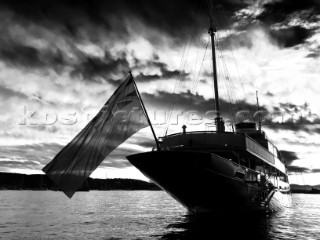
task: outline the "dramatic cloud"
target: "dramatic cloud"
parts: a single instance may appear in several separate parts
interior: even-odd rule
[[[23,3],[12,1],[2,1],[3,7],[8,9],[18,15],[29,21],[48,27],[56,25],[64,29],[65,33],[76,38],[81,36],[82,27],[87,25],[88,21],[96,25],[101,25],[107,32],[122,32],[126,34],[130,31],[125,24],[127,23],[122,19],[135,19],[157,31],[169,34],[180,39],[181,34],[188,25],[195,29],[199,27],[203,27],[203,18],[207,21],[207,10],[204,1],[195,1],[191,0],[185,1],[162,1],[158,0],[151,2],[141,0],[132,2],[123,0],[117,1],[95,1],[91,2],[85,1],[56,1],[50,0],[45,2],[36,0],[32,0],[27,3]],[[233,12],[249,5],[240,0],[230,0],[224,1],[220,0],[218,1],[212,1],[209,5],[215,10],[219,10],[219,14],[224,14],[226,19],[231,19]],[[96,36],[92,35],[91,40],[94,40]]]
[[[280,46],[287,47],[291,47],[305,42],[306,39],[312,34],[309,30],[302,27],[296,26],[295,27],[291,27],[286,29],[272,30],[270,33],[271,37],[276,40],[276,41]]]
[[[207,31],[209,23],[205,1],[186,0],[168,1],[124,1],[53,1],[32,0],[23,2],[0,0],[0,104],[1,112],[0,121],[1,171],[40,170],[67,142],[71,140],[100,109],[129,71],[132,71],[158,136],[162,136],[167,128],[168,109],[185,112],[183,116],[175,116],[182,121],[171,127],[171,132],[181,131],[181,125],[191,117],[188,111],[195,110],[203,117],[207,111],[215,109],[212,76],[210,40]],[[209,8],[218,31],[216,35],[218,74],[222,114],[229,127],[238,121],[257,120],[255,95],[258,90],[263,127],[269,136],[276,144],[290,164],[289,171],[299,170],[317,175],[320,140],[319,76],[320,42],[320,3],[316,0],[245,0],[209,1]],[[113,153],[101,166],[100,172],[111,169],[114,176],[123,176],[133,169],[125,159],[125,155],[150,150],[154,145],[150,129],[144,129]],[[190,124],[188,130],[205,130],[207,126]],[[138,173],[130,172],[133,176]]]
[[[161,110],[167,110],[169,105],[174,104],[174,110],[181,111],[196,111],[203,115],[204,114],[209,111],[215,111],[215,102],[214,98],[205,99],[203,96],[197,94],[193,95],[190,91],[183,93],[170,93],[162,91],[158,91],[153,94],[143,93],[142,97],[147,104]],[[244,117],[246,119],[236,119],[239,120],[254,120],[256,118],[255,113],[257,109],[256,105],[248,103],[244,101],[233,103],[222,99],[219,101],[222,110],[222,114],[227,118],[234,120],[237,115],[237,112],[246,111],[241,114],[239,113],[238,117],[242,118]],[[261,105],[261,111],[266,109]],[[166,106],[167,108],[161,109],[161,106]]]
[[[291,172],[295,173],[296,172],[301,173],[305,173],[310,172],[310,169],[304,167],[294,166],[288,165],[290,166],[287,166],[288,171]]]
[[[284,158],[287,164],[288,163],[289,163],[293,161],[298,159],[297,154],[295,152],[282,150],[280,152]]]
[[[108,78],[110,75],[115,74],[121,72],[126,72],[128,73],[130,69],[129,64],[126,58],[125,54],[116,59],[112,58],[108,52],[105,52],[104,57],[102,58],[93,57],[87,56],[76,66],[74,68],[71,73],[71,76],[85,79],[90,81],[95,80],[101,81]]]
[[[307,10],[311,10],[313,14],[306,14],[305,13],[304,18],[308,19],[315,20],[314,15],[319,15],[320,11],[320,4],[318,0],[307,0],[303,1],[297,0],[283,0],[279,1],[271,1],[264,4],[262,13],[258,16],[258,18],[266,23],[271,24],[282,22],[284,22],[287,18],[292,16],[292,14],[301,12],[306,13],[305,11]]]

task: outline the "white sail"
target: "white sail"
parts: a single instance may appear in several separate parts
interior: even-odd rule
[[[149,126],[146,116],[143,112],[143,108],[137,92],[131,73],[121,84],[115,92],[99,112],[77,136],[58,153],[52,161],[42,169],[48,175],[50,179],[54,181],[66,195],[71,198],[74,194],[91,174],[111,152],[127,139],[142,128]]]

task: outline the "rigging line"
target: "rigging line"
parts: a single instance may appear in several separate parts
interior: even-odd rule
[[[179,88],[180,83],[182,74],[182,70],[183,62],[186,52],[186,51],[188,47],[191,36],[190,32],[191,28],[191,23],[188,28],[187,35],[188,37],[186,42],[185,43],[183,50],[183,52],[179,66],[179,71],[180,73],[177,79],[176,80],[174,88],[172,92],[172,94],[170,104],[168,111],[168,115],[167,119],[168,121],[171,117],[170,115],[173,108],[174,107],[175,95],[176,90]],[[166,135],[166,128],[164,128],[163,136]],[[165,117],[166,119],[166,115],[165,113]]]
[[[174,94],[173,98],[174,96],[174,99],[171,111],[169,116],[168,123],[165,135],[167,135],[167,132],[169,128],[170,122],[174,109],[175,105],[176,97]],[[189,52],[191,47],[191,42],[193,41],[190,41],[189,47],[187,52],[187,56],[184,63],[183,68],[184,69],[186,64]],[[179,90],[181,85],[182,79],[182,75],[181,73],[179,82],[178,86],[178,90]]]
[[[215,41],[215,47],[217,51],[216,50],[217,58],[217,62],[216,60],[217,66],[217,75],[219,75],[220,76],[218,80],[221,87],[225,86],[224,87],[223,91],[222,91],[225,96],[225,99],[227,99],[230,97],[226,94],[228,93],[226,90],[227,88],[224,81],[223,82],[223,78],[221,77],[223,73],[223,70],[221,65],[220,58],[221,52],[219,52],[219,50],[218,41]],[[230,109],[228,108],[223,109],[227,112],[230,112]],[[215,91],[214,86],[215,85],[212,85],[212,89],[213,93]],[[220,98],[219,100],[220,102],[222,98]],[[213,99],[216,101],[216,100],[214,97]],[[217,34],[215,37],[217,38]],[[211,64],[213,64],[212,61]]]
[[[225,79],[220,77],[221,81],[220,82],[222,83],[224,87],[223,92],[225,96],[225,98],[229,100],[230,104],[232,101],[230,94],[227,89],[228,89],[228,87],[226,81],[223,80]],[[220,75],[220,76],[224,75],[224,69],[223,69],[221,61],[218,61],[218,67]],[[227,112],[232,116],[232,110],[230,108],[226,108]],[[220,55],[221,54],[218,50],[218,54]]]
[[[196,77],[196,71],[198,60],[199,53],[199,49],[198,45],[199,47],[200,37],[201,37],[199,34],[198,41],[196,46],[197,50],[197,53],[195,65],[193,73],[194,73],[194,77],[193,84],[191,91],[192,93],[195,89],[194,88],[197,80]]]
[[[242,101],[241,101],[239,96],[238,93],[237,89],[234,84],[233,82],[233,78],[232,80],[231,75],[228,80],[234,96],[234,109],[235,111],[241,107],[243,107]]]
[[[201,28],[199,28],[200,30],[198,36],[197,43],[196,41],[196,46],[195,46],[197,50],[196,60],[193,72],[193,80],[192,84],[191,93],[196,91],[196,90],[198,83],[199,76],[201,69],[203,61],[201,63],[199,70],[198,77],[197,74],[197,68],[199,56],[199,47],[201,39]],[[205,56],[207,48],[209,43],[207,43],[207,45],[204,51],[204,56]]]
[[[306,185],[304,179],[302,171],[300,172],[303,182],[303,184]]]
[[[170,111],[168,120],[167,125],[166,131],[165,132],[165,136],[167,136],[167,134],[170,124],[170,122],[172,115],[175,105],[176,97],[177,96],[173,95],[173,102],[172,107]],[[186,65],[189,53],[190,50],[193,37],[194,36],[190,36],[190,40],[188,49],[185,61],[183,65],[183,68],[181,69],[185,69],[185,65]],[[182,78],[182,70],[180,70],[180,72],[178,88],[179,90],[182,80],[181,82]]]
[[[225,67],[223,64],[224,63],[223,60],[223,54],[221,50],[221,48],[218,44],[217,47],[219,58],[221,62],[221,65],[219,62],[221,74],[222,75],[225,77],[221,79],[226,80],[224,81],[222,82],[225,84],[226,90],[227,95],[228,93],[229,101],[232,102],[232,99],[230,95],[229,91],[227,91],[228,87],[227,80],[226,82],[227,76],[228,78]]]
[[[224,87],[223,89],[223,93],[225,97],[225,99],[228,99],[230,103],[231,106],[232,104],[232,99],[230,95],[230,92],[228,91],[228,87],[227,83],[223,77],[221,79],[220,77],[222,85],[220,85]],[[226,113],[230,115],[230,117],[231,119],[233,115],[232,108],[228,107],[225,107]],[[224,71],[222,65],[220,61],[219,62],[219,70],[221,74],[220,75],[222,76]]]
[[[233,40],[234,39],[229,39],[230,45],[231,46],[231,44],[234,48],[236,52],[240,52],[239,51],[236,45]],[[245,94],[245,98],[246,98],[246,94],[244,88],[242,78],[241,78],[239,73],[238,72],[239,76],[240,81],[244,94]],[[231,47],[232,54],[233,54],[232,48]],[[231,31],[229,30],[228,30],[229,32]],[[237,70],[238,71],[238,67]]]
[[[207,37],[209,38],[205,49],[204,52],[203,58],[199,69],[197,77],[196,76],[196,67],[195,70],[195,79],[193,87],[192,92],[195,92],[197,88],[199,81],[200,76],[202,69],[203,63],[205,59],[207,50],[208,49],[210,36]],[[188,111],[186,116],[185,117],[184,122],[185,124],[188,119],[189,119],[192,102],[192,100],[190,97]],[[200,42],[200,37],[199,40]],[[198,56],[197,57],[198,59]]]
[[[198,61],[199,51],[198,45],[199,45],[200,40],[200,36],[199,34],[198,40],[196,46],[197,50],[197,54],[194,70],[193,72],[194,74],[193,78],[194,76],[192,87],[190,92],[191,92],[192,95],[193,93],[194,92],[197,79],[196,78],[196,70]],[[188,108],[189,110],[190,111],[192,99],[192,97],[190,97],[189,104],[189,106],[190,108]],[[186,123],[186,119],[189,114],[187,113],[184,118],[184,124]]]
[[[232,55],[233,61],[235,65],[238,76],[239,81],[240,81],[243,93],[244,93],[244,97],[246,98],[246,94],[244,88],[242,79],[238,69],[238,66],[236,61],[235,58],[232,48],[231,40],[230,39],[226,37],[226,38],[228,42],[230,47],[230,51]],[[227,35],[227,30],[225,30],[225,31]]]
[[[173,108],[169,109],[169,114],[168,118],[167,125],[165,132],[165,136],[167,136],[167,135],[169,128],[172,115],[175,105],[175,101],[176,97],[174,93],[173,95],[173,100],[172,107]],[[193,39],[194,36],[190,34],[191,22],[189,26],[189,30],[188,32],[189,36],[188,37],[190,38],[189,47],[188,49],[186,58],[182,69],[186,69],[185,68],[188,58],[189,53]],[[180,77],[178,87],[178,91],[180,88],[182,77],[182,71],[180,71]],[[199,5],[199,1],[198,3],[197,7]],[[183,66],[180,66],[180,70],[181,68]],[[200,41],[200,38],[199,39]]]
[[[227,109],[230,115],[230,118],[233,119],[233,117],[235,114],[235,101],[233,97],[231,96],[235,95],[233,87],[230,83],[229,75],[227,66],[226,65],[221,48],[220,46],[219,51],[221,58],[221,66],[220,64],[221,71],[224,75],[225,77],[223,82],[226,88],[225,90],[226,94],[228,97],[231,107]]]
[[[181,60],[179,66],[179,71],[180,73],[178,78],[177,78],[173,92],[174,94],[178,86],[180,80],[182,65],[183,65],[183,61],[186,51],[188,45],[189,37],[184,47],[183,54],[181,58]],[[171,106],[173,103],[173,97],[171,103],[170,108],[173,106]],[[190,26],[188,30],[188,37],[189,35],[190,27],[192,26]]]
[[[228,67],[226,63],[226,60],[223,55],[224,50],[222,46],[220,44],[219,49],[220,52],[221,50],[221,58],[223,65],[224,70],[227,82],[228,82],[229,86],[231,92],[234,97],[234,102],[232,102],[233,110],[234,112],[236,109],[235,104],[237,103],[235,102],[240,102],[239,99],[237,92],[234,85],[230,74],[229,71]]]
[[[232,101],[231,103],[232,103],[234,109],[234,105],[237,100],[237,94],[235,90],[232,82],[231,81],[231,77],[229,73],[229,71],[224,58],[222,54],[221,58],[225,75],[226,82],[230,90],[231,97]]]
[[[198,59],[199,51],[198,46],[200,38],[199,36],[196,46],[197,50],[197,53],[195,65],[193,72],[193,78],[191,90],[190,92],[193,93],[196,81],[196,69],[198,61]]]
[[[199,69],[198,76],[197,75],[197,69],[199,53],[199,45],[201,38],[201,26],[200,29],[198,36],[198,40],[196,45],[197,53],[196,60],[193,72],[193,78],[191,91],[191,96],[189,100],[189,105],[187,113],[185,115],[184,119],[183,124],[186,124],[186,122],[189,118],[192,102],[192,96],[196,91],[199,81],[199,77],[202,67],[203,62],[206,54],[206,52],[209,42],[208,42],[206,47],[204,51],[204,57],[202,61]],[[208,11],[210,22],[211,24],[211,14],[209,10],[208,9],[208,4],[206,0],[204,0],[204,4]]]
[[[230,80],[232,79],[230,73],[229,74],[229,69],[226,63],[226,59],[224,57],[223,52],[225,52],[225,50],[222,46],[222,45],[223,44],[219,45],[219,49],[221,53],[221,59],[223,64],[224,70],[225,68],[226,80],[227,80],[231,90],[235,98],[235,102],[236,101],[238,97],[237,96],[237,92],[236,94],[235,88],[232,81]]]
[[[208,36],[208,39],[206,47],[204,51],[204,56],[200,66],[197,78],[197,83],[195,84],[198,84],[194,87],[198,88],[197,87],[199,83],[200,75],[202,70],[203,64],[205,60],[208,47],[209,46],[210,36]]]
[[[245,99],[246,97],[246,93],[244,89],[243,82],[239,69],[237,65],[237,61],[235,60],[236,58],[234,56],[234,52],[231,47],[231,51],[234,59],[238,74],[239,74],[239,77],[243,93],[244,93]],[[230,46],[233,46],[236,52],[240,52],[239,51],[233,40],[232,39],[228,41],[231,43]],[[246,78],[246,75],[243,76]]]
[[[299,184],[298,178],[296,172],[294,172],[296,177],[297,182],[298,186]]]

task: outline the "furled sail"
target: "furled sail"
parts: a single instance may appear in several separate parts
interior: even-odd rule
[[[52,161],[42,169],[48,175],[50,179],[54,181],[66,195],[71,198],[74,194],[91,174],[110,153],[128,138],[141,129],[148,126],[148,122],[143,110],[135,84],[131,73],[121,84],[111,97],[99,112],[77,136],[58,153]]]

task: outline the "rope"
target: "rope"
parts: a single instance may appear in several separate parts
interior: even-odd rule
[[[195,93],[197,88],[202,70],[203,63],[205,59],[207,50],[209,45],[210,40],[208,40],[206,47],[204,51],[204,53],[202,61],[198,72],[197,77],[196,76],[196,67],[195,65],[194,74],[194,79],[192,88],[191,92],[192,94]],[[184,125],[189,118],[192,104],[192,99],[190,98],[189,102],[188,113],[185,117],[184,120]],[[198,60],[198,51],[197,53],[197,58]],[[199,42],[200,40],[200,35],[199,37]],[[196,62],[197,65],[197,60]]]
[[[230,39],[228,38],[227,37],[228,44],[229,42],[230,50],[230,51],[232,55],[233,61],[235,65],[237,72],[239,81],[240,81],[243,93],[244,93],[244,97],[246,98],[246,94],[244,88],[242,79],[238,69],[237,62],[236,62],[232,48],[232,44]],[[235,49],[237,50],[236,46],[234,44]],[[225,31],[227,35],[227,30],[225,30]]]
[[[169,114],[166,127],[164,136],[167,136],[167,134],[170,124],[171,117],[174,110],[176,99],[175,94],[177,90],[178,88],[179,90],[182,80],[182,71],[185,67],[188,57],[189,52],[191,47],[192,40],[193,38],[190,33],[191,24],[190,23],[188,30],[188,40],[190,39],[189,44],[187,40],[184,51],[180,64],[179,69],[180,74],[176,82],[175,87],[172,93],[172,98],[171,103],[169,109]],[[183,64],[183,60],[187,46],[188,46],[188,48],[185,60]]]

